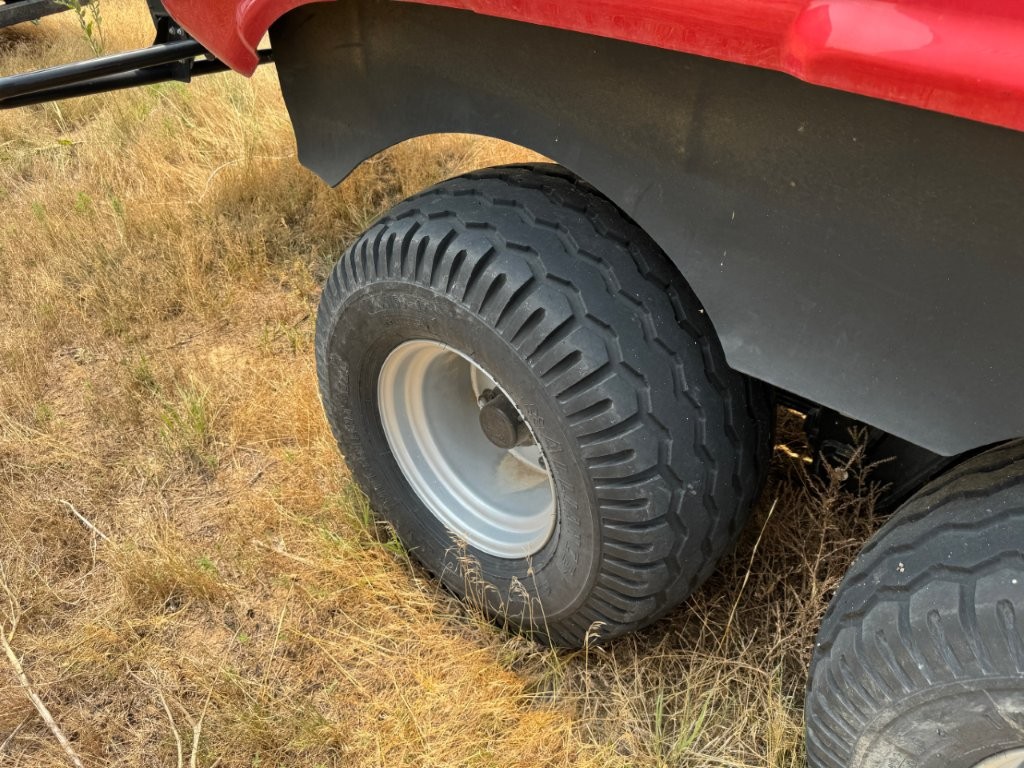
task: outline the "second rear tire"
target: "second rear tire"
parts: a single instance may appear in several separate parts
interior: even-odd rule
[[[1024,766],[1024,441],[1017,441],[976,456],[927,486],[905,504],[873,538],[845,577],[823,621],[812,662],[806,708],[808,761],[810,768],[1017,768]]]

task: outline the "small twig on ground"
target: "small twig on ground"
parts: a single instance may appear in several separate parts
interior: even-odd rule
[[[154,686],[158,697],[168,718],[173,735],[175,740],[177,753],[177,764],[178,768],[184,768],[183,753],[183,744],[181,736],[176,726],[173,716],[164,696],[158,686]]]
[[[59,503],[63,504],[77,519],[91,531],[105,541],[109,542],[111,540],[82,514],[68,501],[61,499],[60,498]]]
[[[29,722],[31,715],[29,715],[18,725],[14,729],[5,739],[0,745],[0,756],[2,756],[6,749],[25,725]]]
[[[10,644],[8,636],[4,630],[0,628],[0,642],[22,688],[49,729],[64,750],[69,759],[76,768],[84,768],[84,765],[76,753],[69,740],[60,728],[45,704],[32,687],[19,659]]]
[[[174,738],[177,752],[177,768],[184,768],[184,744],[181,734],[178,729],[169,705],[159,685],[156,672],[151,667],[149,671],[155,682],[150,682],[134,672],[129,670],[129,674],[144,686],[154,690],[168,719],[172,734]],[[206,704],[198,722],[194,721],[179,701],[174,700],[175,705],[181,710],[192,729],[192,749],[189,761],[189,768],[196,768],[198,757],[198,749],[203,722],[206,714]],[[212,690],[207,698],[207,706],[212,695]]]
[[[0,587],[6,595],[8,600],[9,613],[11,622],[11,635],[13,636],[19,620],[19,614],[18,603],[13,592],[9,586],[6,572],[2,561],[0,561]],[[3,629],[0,629],[1,634]]]
[[[193,726],[193,734],[192,749],[189,762],[190,768],[197,768],[198,753],[203,723],[206,714],[205,708],[199,719]]]
[[[181,703],[177,701],[175,702],[188,722],[192,732],[192,745],[189,762],[189,768],[197,768],[198,754],[203,725],[212,695],[212,687],[209,691],[198,721],[194,720],[189,713]]]
[[[265,693],[269,686],[270,677],[272,672],[276,653],[281,636],[284,622],[288,607],[288,603],[291,597],[294,586],[292,583],[289,587],[288,594],[285,599],[274,636],[274,641],[271,648],[263,678],[260,693]]]
[[[271,545],[253,538],[252,543],[257,547],[316,569],[323,569],[323,566],[303,557],[289,553],[281,547]]]
[[[229,326],[229,321],[222,321],[211,325],[165,346],[159,347],[159,350],[166,351],[186,347],[194,341],[213,332],[226,330]]]
[[[729,635],[740,601],[745,591],[750,578],[751,572],[766,529],[774,513],[779,500],[777,497],[773,502],[770,508],[756,540],[751,554],[750,559],[736,598],[733,604],[724,630],[721,635],[719,643],[719,648],[721,649]]]

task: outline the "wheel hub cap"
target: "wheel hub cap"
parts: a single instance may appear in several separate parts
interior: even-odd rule
[[[555,526],[555,496],[553,480],[526,418],[497,382],[471,358],[438,342],[424,340],[406,342],[391,352],[382,367],[378,384],[379,411],[389,447],[405,477],[426,507],[451,531],[474,548],[498,557],[514,559],[536,554],[547,542]]]
[[[480,411],[480,426],[488,440],[497,447],[507,450],[533,443],[532,434],[513,403],[499,390],[485,390],[477,401],[482,404]]]

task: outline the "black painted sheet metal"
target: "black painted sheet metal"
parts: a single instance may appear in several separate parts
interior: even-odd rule
[[[715,325],[731,366],[946,456],[1024,434],[1024,185],[1024,134],[808,85],[781,74],[618,42],[443,9],[388,2],[342,0],[303,8],[285,17],[272,31],[276,59],[303,162],[331,183],[338,183],[365,158],[413,135],[453,131],[496,136],[531,148],[567,166],[614,200],[658,241],[693,287]]]

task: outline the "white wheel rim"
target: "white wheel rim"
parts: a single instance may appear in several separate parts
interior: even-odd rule
[[[1024,749],[1014,749],[986,759],[976,765],[975,768],[1024,768]]]
[[[480,426],[478,400],[483,390],[496,388],[508,395],[484,369],[464,354],[435,341],[419,340],[405,343],[395,349],[384,362],[378,380],[379,411],[389,447],[405,477],[426,507],[453,533],[472,547],[497,557],[515,560],[535,554],[547,543],[554,529],[556,508],[554,484],[539,447],[535,444],[506,450],[491,443]],[[509,397],[521,417],[523,413]]]

